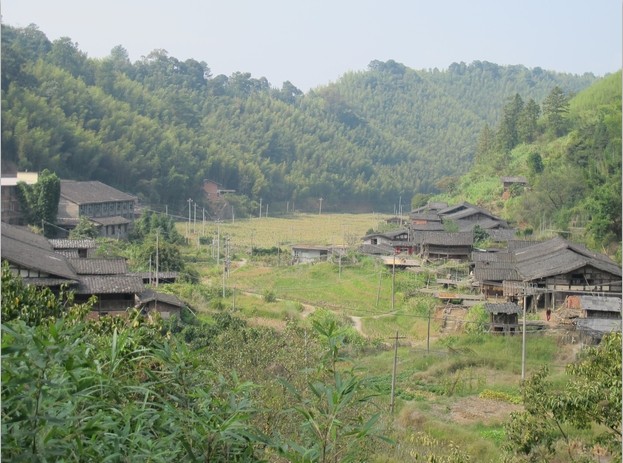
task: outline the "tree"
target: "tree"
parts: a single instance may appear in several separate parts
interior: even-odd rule
[[[501,150],[506,152],[511,150],[520,143],[518,128],[520,117],[524,109],[524,102],[519,94],[515,94],[515,96],[505,105],[501,122],[498,131],[498,144]]]
[[[556,137],[562,136],[566,131],[567,125],[565,117],[569,109],[569,101],[568,97],[559,86],[555,86],[543,102],[543,113],[546,123],[546,129]]]
[[[610,450],[612,461],[621,462],[621,409],[622,405],[621,390],[622,386],[621,373],[621,333],[606,334],[598,346],[586,348],[579,356],[577,361],[568,365],[566,370],[571,379],[562,387],[555,386],[548,378],[548,369],[539,371],[526,381],[522,389],[525,411],[511,414],[511,419],[505,426],[508,442],[505,450],[518,455],[517,461],[552,461],[559,450],[558,442],[562,441],[570,458],[582,446],[574,445],[574,441],[583,437],[575,431],[587,429],[597,424],[598,435],[593,439],[583,438],[585,446],[601,445]],[[592,461],[589,455],[584,455],[586,461]]]
[[[38,181],[32,185],[27,184],[24,182],[18,182],[17,189],[20,206],[25,215],[26,222],[30,225],[40,226],[43,222],[51,224],[55,224],[57,215],[60,196],[60,180],[56,174],[45,169],[39,174]],[[45,231],[50,230],[50,228],[43,227]]]
[[[99,235],[97,228],[93,222],[89,218],[82,216],[78,224],[74,229],[70,231],[69,236],[70,239],[96,239]]]
[[[375,433],[375,426],[380,414],[365,415],[369,412],[369,406],[375,394],[371,393],[365,379],[356,374],[355,369],[346,369],[341,366],[349,360],[342,351],[346,340],[346,332],[333,320],[312,322],[314,329],[324,350],[324,354],[321,360],[322,378],[307,385],[311,394],[307,395],[284,382],[296,402],[292,410],[302,418],[300,441],[281,446],[281,453],[291,461],[301,463],[317,463],[363,461],[366,441],[373,437],[385,439]]]
[[[519,116],[519,119],[517,125],[517,132],[520,143],[531,143],[535,141],[538,133],[538,124],[537,124],[540,113],[540,108],[534,99],[530,99],[525,105]]]

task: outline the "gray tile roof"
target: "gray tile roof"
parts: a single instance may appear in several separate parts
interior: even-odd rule
[[[108,202],[129,201],[135,201],[137,197],[123,192],[101,182],[97,181],[79,181],[61,180],[61,197],[77,204],[84,204]]]
[[[621,298],[615,297],[587,296],[580,296],[581,308],[584,310],[606,312],[616,312],[621,313],[622,306],[622,302]]]
[[[97,247],[96,241],[92,239],[50,239],[49,241],[52,246],[55,250],[68,249],[72,250],[85,249],[92,249]]]
[[[88,219],[98,224],[106,226],[109,225],[120,225],[127,224],[131,223],[131,221],[121,216],[113,216],[109,217],[93,217]]]
[[[524,281],[528,281],[571,272],[586,266],[591,266],[611,274],[621,276],[621,268],[606,256],[594,253],[581,245],[573,244],[558,237],[514,252],[517,271]]]
[[[126,274],[128,270],[126,260],[124,259],[87,258],[79,258],[75,259],[67,259],[78,275],[122,275]]]
[[[622,323],[622,319],[611,319],[589,318],[577,318],[574,322],[578,329],[584,331],[599,333],[621,332]]]
[[[76,293],[81,294],[139,294],[145,289],[141,278],[139,277],[125,275],[121,276],[114,276],[106,275],[104,276],[85,276],[81,277]]]
[[[35,234],[24,228],[15,227],[2,223],[1,251],[1,258],[26,269],[36,270],[55,277],[59,277],[71,280],[75,280],[77,275],[68,263],[65,257],[53,251],[51,245],[44,237]]]
[[[484,252],[474,251],[472,254],[472,262],[504,262],[513,263],[513,254],[509,252],[505,251],[493,252]]]
[[[1,234],[2,238],[7,237],[25,244],[47,250],[53,250],[52,246],[49,241],[42,235],[34,233],[27,227],[22,227],[8,224],[4,222],[1,222]]]
[[[148,289],[139,294],[139,300],[141,304],[142,304],[154,301],[163,302],[180,308],[186,306],[186,303],[174,295],[163,293],[158,292]]]
[[[501,313],[508,314],[517,314],[521,312],[520,307],[514,303],[509,302],[505,303],[485,303],[484,306],[485,311],[489,313],[497,314]]]
[[[423,231],[414,234],[413,241],[420,244],[452,246],[471,246],[473,243],[473,232],[456,232],[434,231]]]
[[[428,222],[430,223],[422,224],[413,224],[410,226],[411,230],[416,231],[443,231],[444,227],[442,223],[440,222]]]

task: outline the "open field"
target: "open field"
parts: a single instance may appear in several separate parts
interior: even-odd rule
[[[280,247],[287,247],[298,244],[339,245],[360,243],[361,239],[369,229],[377,227],[379,223],[390,216],[382,214],[302,214],[298,213],[287,217],[268,217],[245,219],[237,219],[232,222],[192,222],[190,228],[190,241],[196,243],[200,236],[210,237],[216,239],[217,235],[230,240],[230,245],[235,249],[250,251],[251,247],[263,248]],[[179,232],[187,237],[188,224],[182,222],[177,224]]]
[[[393,341],[397,332],[400,337],[397,353],[396,414],[383,416],[392,422],[393,438],[406,444],[400,447],[413,449],[423,446],[422,439],[435,439],[447,445],[456,445],[470,455],[473,461],[498,462],[505,437],[503,424],[512,412],[522,409],[514,400],[520,400],[522,337],[464,333],[466,309],[447,310],[443,303],[431,297],[432,290],[422,291],[430,283],[434,287],[435,274],[444,277],[457,270],[451,264],[428,268],[423,272],[398,271],[392,276],[392,269],[375,258],[351,255],[343,260],[301,265],[290,265],[290,244],[350,245],[353,250],[369,229],[376,229],[386,217],[375,214],[360,215],[300,215],[290,218],[268,218],[240,220],[233,223],[207,224],[191,236],[192,247],[185,252],[202,257],[194,260],[203,282],[215,294],[226,293],[220,298],[217,310],[232,310],[252,325],[283,330],[288,320],[305,325],[312,313],[324,308],[335,314],[340,323],[367,339],[364,348],[352,350],[356,362],[382,394],[379,400],[383,408],[389,405],[392,369],[394,358]],[[564,366],[574,359],[579,345],[569,343],[560,329],[547,333],[529,333],[527,337],[526,371],[529,376],[543,366],[549,367],[554,385],[565,383]],[[199,236],[217,237],[230,239],[231,272],[223,277],[224,240],[218,266],[212,245],[197,245]],[[373,461],[404,461],[412,456],[389,447],[378,451],[388,457]],[[274,246],[282,249],[278,255],[260,257],[251,255],[251,248],[270,248]],[[198,308],[206,317],[215,308]],[[509,400],[490,399],[497,394]]]

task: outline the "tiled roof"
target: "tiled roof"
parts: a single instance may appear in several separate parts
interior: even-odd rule
[[[411,220],[424,220],[434,222],[441,222],[441,218],[440,217],[436,212],[430,211],[424,211],[422,212],[412,212],[410,215]]]
[[[549,240],[514,252],[517,271],[524,281],[528,281],[554,275],[568,273],[586,266],[591,266],[614,275],[622,276],[621,268],[606,256],[594,253],[582,246],[571,243],[561,238],[554,238]]]
[[[585,310],[605,312],[616,312],[621,313],[622,303],[621,298],[615,297],[586,296],[580,296],[581,308]]]
[[[141,278],[139,277],[125,275],[123,276],[112,276],[106,275],[104,276],[85,276],[81,277],[76,293],[79,294],[139,294],[145,289]]]
[[[3,222],[1,224],[1,232],[2,238],[6,237],[23,243],[32,246],[47,250],[53,250],[52,246],[48,240],[43,236],[32,232],[29,228],[11,225]]]
[[[127,273],[127,265],[125,259],[86,258],[78,258],[76,259],[69,259],[69,262],[78,275],[123,275]]]
[[[505,251],[493,252],[482,252],[474,251],[472,254],[472,262],[506,262],[511,263],[513,260],[513,254]]]
[[[413,224],[410,226],[411,230],[416,231],[443,231],[444,227],[442,223],[440,222],[428,222],[430,223],[420,224]]]
[[[177,296],[169,294],[157,292],[150,289],[148,289],[139,295],[139,300],[142,304],[154,301],[167,303],[168,304],[179,307],[183,307],[187,305],[180,299]]]
[[[501,222],[502,220],[485,210],[477,207],[471,207],[447,214],[443,214],[443,218],[458,221],[474,215],[482,215],[488,218]]]
[[[35,234],[26,229],[20,229],[4,223],[2,225],[1,250],[1,257],[6,260],[19,266],[24,268],[36,270],[54,276],[74,280],[77,278],[76,274],[63,256],[53,251],[50,244],[44,237]]]
[[[131,223],[131,221],[121,216],[112,216],[110,217],[93,217],[88,219],[94,222],[105,226],[110,225],[120,225],[127,224]]]
[[[520,313],[521,309],[517,304],[508,302],[506,303],[485,303],[484,306],[485,311],[495,314],[503,313],[506,314],[516,314]]]
[[[363,244],[359,247],[359,251],[365,254],[382,255],[389,255],[395,252],[393,247],[389,245],[383,244],[379,244],[375,245],[371,244]]]
[[[63,249],[70,249],[74,250],[81,249],[91,249],[97,247],[96,241],[92,239],[50,239],[49,241],[54,249],[58,250]]]
[[[434,231],[421,231],[423,232],[416,233],[414,237],[414,241],[420,244],[453,246],[471,246],[473,243],[473,232],[456,232]]]
[[[574,322],[578,329],[584,331],[599,333],[621,332],[622,323],[621,319],[586,318],[585,318],[577,318]]]
[[[123,192],[101,182],[97,181],[79,181],[61,180],[61,197],[77,204],[83,204],[109,202],[126,201],[135,201],[137,197]]]
[[[492,229],[486,230],[492,240],[499,242],[503,241],[507,242],[516,239],[517,230],[510,228],[504,228],[500,229]]]

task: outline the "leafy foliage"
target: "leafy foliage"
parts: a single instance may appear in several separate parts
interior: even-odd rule
[[[21,208],[28,224],[38,226],[45,222],[49,224],[54,224],[56,220],[60,195],[60,180],[56,174],[45,169],[39,175],[37,182],[31,185],[24,182],[18,182],[18,196]],[[49,230],[49,228],[44,227],[44,230]]]
[[[600,425],[602,430],[593,441],[583,442],[582,445],[589,448],[596,445],[605,446],[611,453],[615,461],[621,461],[621,333],[614,333],[605,336],[599,346],[587,348],[576,362],[567,366],[567,373],[571,376],[570,381],[563,389],[557,388],[548,379],[548,373],[546,369],[541,370],[527,380],[523,388],[524,412],[514,413],[506,428],[508,439],[507,450],[518,455],[517,461],[532,461],[536,458],[552,459],[557,452],[557,444],[560,439],[565,443],[566,450],[571,454],[577,447],[571,434],[574,429],[586,429],[595,425]]]

